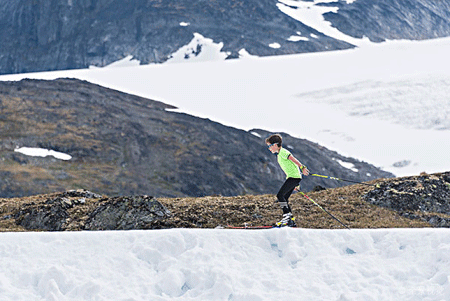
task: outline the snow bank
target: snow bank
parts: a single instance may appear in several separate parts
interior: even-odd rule
[[[295,229],[245,230],[225,230],[173,229],[145,231],[30,233],[3,233],[0,248],[0,295],[3,300],[279,300],[447,300],[450,295],[450,233],[448,229],[327,230]]]

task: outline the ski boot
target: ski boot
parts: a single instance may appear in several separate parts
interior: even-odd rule
[[[283,214],[283,218],[278,222],[276,223],[276,227],[296,227],[295,221],[295,217],[293,217],[292,213],[288,212],[290,213]]]

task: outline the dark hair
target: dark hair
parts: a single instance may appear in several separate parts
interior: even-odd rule
[[[267,138],[266,138],[265,142],[270,144],[274,144],[275,142],[280,148],[282,144],[282,139],[281,135],[277,134],[274,134],[272,135]]]

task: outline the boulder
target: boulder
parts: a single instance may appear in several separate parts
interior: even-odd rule
[[[430,175],[426,174],[421,174],[420,176],[404,178],[398,181],[386,182],[362,196],[364,200],[375,205],[387,208],[398,212],[403,216],[410,218],[419,218],[424,220],[436,227],[450,227],[450,219],[438,215],[440,214],[450,215],[450,172]],[[417,212],[428,213],[426,214],[417,214]]]
[[[21,226],[28,230],[62,231],[65,230],[65,225],[66,221],[69,216],[67,212],[67,205],[63,199],[59,199],[52,204],[45,204],[35,207],[33,206],[22,209],[19,210],[14,216],[17,225]]]
[[[166,218],[170,216],[170,211],[166,209],[163,205],[151,196],[131,196],[127,197],[119,197],[113,198],[108,201],[103,203],[91,213],[85,225],[85,230],[122,230],[145,229],[154,229],[153,222]]]

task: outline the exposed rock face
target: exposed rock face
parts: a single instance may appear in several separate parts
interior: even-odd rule
[[[82,188],[110,195],[153,195],[157,197],[201,196],[218,194],[228,196],[235,195],[276,193],[285,177],[274,156],[267,150],[264,140],[270,133],[263,130],[244,131],[222,125],[213,121],[164,110],[172,107],[163,103],[115,91],[83,81],[68,79],[60,79],[55,81],[27,80],[16,82],[0,82],[0,127],[0,196],[9,197],[40,194]],[[283,134],[286,145],[309,168],[334,176],[357,181],[365,181],[393,176],[369,164],[342,156],[319,145]],[[30,157],[14,151],[17,147],[37,147],[69,154],[73,159],[64,161],[49,157]],[[301,183],[304,190],[309,192],[314,186],[335,187],[344,185],[347,183],[310,177]],[[353,163],[358,172],[348,169],[339,164],[337,160]]]
[[[395,39],[410,39],[415,40],[430,39],[440,37],[445,37],[450,35],[450,1],[418,0],[403,0],[399,1],[383,0],[357,0],[348,5],[343,0],[338,3],[323,4],[340,7],[337,13],[328,13],[324,14],[325,20],[329,21],[342,32],[348,35],[359,38],[368,37],[371,41],[378,42]]]
[[[114,198],[109,201],[102,204],[93,212],[91,214],[85,225],[85,230],[121,230],[144,229],[153,229],[152,223],[159,219],[163,219],[170,216],[170,212],[160,203],[152,197],[144,196],[134,196],[132,197],[122,197]]]
[[[162,204],[152,197],[144,196],[140,196],[107,198],[91,192],[83,190],[77,190],[57,194],[49,197],[44,202],[27,202],[12,214],[3,217],[2,219],[14,219],[16,225],[20,226],[27,230],[61,231],[68,230],[122,230],[145,229],[159,228],[157,221],[163,219],[170,217],[170,213]]]
[[[241,49],[246,49],[250,54],[262,56],[346,49],[354,46],[345,42],[331,38],[283,13],[276,5],[283,5],[278,0],[181,0],[173,1],[151,0],[146,1],[136,0],[119,1],[115,0],[57,0],[47,1],[25,0],[0,1],[0,74],[19,73],[38,71],[85,68],[91,65],[103,66],[130,55],[144,64],[164,62],[175,52],[193,39],[196,32],[218,43],[223,43],[222,51],[230,58],[237,58]],[[386,39],[426,39],[450,35],[449,1],[421,0],[360,0],[349,3],[342,0],[318,5],[338,7],[337,12],[323,15],[338,30],[355,37],[368,37],[373,41],[382,41]],[[295,42],[288,38],[300,34],[304,38]],[[270,47],[275,42],[279,47]]]
[[[94,198],[100,198],[100,195],[84,190],[79,190],[75,191],[68,191],[47,199],[44,203],[38,204],[32,202],[28,203],[17,211],[13,216],[17,225],[19,225],[29,230],[63,231],[67,229],[67,224],[70,214],[68,210],[75,207],[75,206],[85,204],[87,198],[91,199]]]
[[[238,57],[238,52],[243,48],[254,55],[273,55],[350,48],[350,44],[332,39],[284,14],[277,8],[275,0],[233,0],[225,1],[185,0],[169,1],[153,0],[147,1],[135,0],[119,1],[111,0],[73,1],[61,0],[50,1],[16,0],[0,2],[0,18],[3,29],[0,34],[0,74],[62,69],[85,68],[90,65],[103,66],[130,55],[144,63],[158,63],[166,61],[170,55],[191,41],[195,33],[199,33],[217,43],[225,43],[222,51],[228,53],[230,58]],[[309,41],[293,42],[286,40],[297,32],[307,35],[312,32],[317,37]],[[271,42],[283,45],[278,49],[270,48]],[[190,25],[180,27],[180,23]]]
[[[397,211],[402,215],[411,218],[421,218],[435,226],[446,227],[450,227],[450,220],[447,215],[450,215],[450,171],[446,173],[403,178],[399,181],[387,182],[364,195],[364,199],[370,203]],[[422,212],[431,214],[418,216],[417,212]],[[444,213],[447,217],[438,215]]]
[[[49,203],[36,207],[26,208],[16,213],[15,217],[17,225],[19,225],[29,230],[61,231],[65,230],[65,222],[69,215],[63,205],[64,200],[59,200],[55,203]]]

